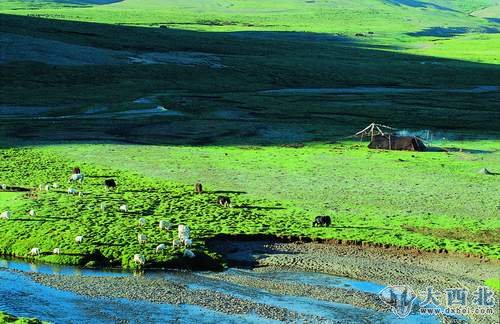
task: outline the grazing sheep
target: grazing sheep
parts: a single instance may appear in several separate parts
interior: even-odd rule
[[[184,239],[183,243],[184,245],[184,246],[188,247],[192,246],[192,240],[190,239]]]
[[[168,222],[164,220],[160,220],[159,222],[159,226],[160,230],[170,230],[171,228],[171,224]]]
[[[145,264],[145,260],[144,256],[143,256],[139,254],[135,254],[133,260],[136,264],[143,266]]]
[[[104,181],[104,185],[106,189],[115,189],[117,185],[116,186],[116,181],[113,179],[107,179]]]
[[[59,248],[54,248],[53,250],[53,254],[56,255],[60,255],[61,253],[61,249]]]
[[[119,210],[124,212],[128,212],[128,206],[125,204],[124,204],[120,206],[119,209]]]
[[[7,190],[7,185],[5,184],[1,184],[1,189],[3,190]]]
[[[101,202],[100,207],[101,211],[105,211],[107,207],[107,204],[105,202]]]
[[[181,243],[178,239],[173,239],[172,243],[172,247],[175,248],[176,248],[180,247]]]
[[[198,181],[195,185],[195,192],[199,194],[201,194],[203,192],[203,188],[201,183],[199,182]]]
[[[138,221],[138,225],[142,227],[143,226],[145,226],[146,222],[147,221],[143,218],[140,218]]]
[[[44,184],[40,184],[38,187],[38,190],[41,191],[42,191],[44,186],[42,185]]]
[[[3,219],[8,220],[10,218],[11,214],[11,212],[9,211],[5,211],[0,214],[0,219]]]
[[[33,256],[39,255],[40,253],[40,249],[36,247],[35,247],[31,249],[30,254]]]
[[[184,254],[183,252],[184,257],[193,258],[195,257],[195,255],[192,251],[188,249],[184,249]]]
[[[36,215],[36,213],[34,209],[31,209],[28,213],[30,216],[35,217]]]
[[[84,179],[84,175],[82,173],[78,173],[76,174],[72,174],[69,178],[68,182],[80,181],[78,182],[83,183]]]
[[[52,185],[52,187],[56,189],[59,188],[58,182],[57,184],[55,181]]]
[[[143,234],[138,234],[137,239],[138,237],[138,242],[141,244],[145,244],[147,241],[147,236]]]
[[[156,253],[158,253],[163,250],[165,249],[165,244],[159,244],[156,248]]]
[[[182,241],[185,239],[189,238],[190,232],[189,226],[181,224],[179,225],[178,226],[178,236],[181,241]]]
[[[47,190],[47,192],[50,191],[51,187],[51,185],[50,184],[46,184],[44,188],[46,192]]]
[[[218,204],[223,207],[231,207],[231,201],[229,197],[225,196],[219,196],[217,199]]]
[[[76,195],[78,193],[76,189],[72,188],[68,188],[67,191],[68,194]]]
[[[78,192],[78,196],[82,197],[83,196],[83,192],[79,191],[81,192]]]
[[[77,244],[81,244],[83,241],[83,236],[77,236],[75,237],[75,241]]]

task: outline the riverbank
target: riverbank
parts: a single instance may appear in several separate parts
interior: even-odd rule
[[[403,250],[315,243],[283,243],[268,241],[250,241],[218,240],[208,242],[209,247],[224,256],[231,265],[255,265],[251,270],[230,269],[224,272],[148,272],[140,276],[75,276],[34,273],[28,274],[35,282],[58,289],[94,298],[125,298],[130,300],[177,305],[193,305],[229,315],[246,316],[253,315],[270,320],[287,321],[323,321],[332,319],[331,314],[317,313],[310,310],[324,302],[330,305],[345,305],[342,311],[353,318],[387,319],[392,315],[390,307],[380,300],[378,294],[384,287],[394,285],[408,285],[418,296],[429,287],[433,287],[434,291],[443,292],[447,289],[460,287],[468,289],[471,294],[488,279],[500,277],[500,262],[495,260]],[[496,314],[471,316],[472,321],[479,323],[491,323]],[[302,305],[303,300],[313,301],[315,306],[307,308]],[[440,318],[447,323],[451,318]]]
[[[456,286],[474,288],[480,285],[484,285],[484,281],[493,278],[500,278],[500,260],[433,253],[416,250],[406,250],[391,248],[386,249],[369,246],[364,246],[333,244],[325,244],[313,242],[305,243],[298,242],[288,243],[273,242],[268,240],[254,241],[243,241],[219,240],[208,243],[211,249],[222,254],[232,265],[251,265],[257,268],[291,269],[305,271],[318,272],[365,281],[370,281],[385,285],[411,284],[416,289],[424,289],[432,284],[436,289],[443,289]]]

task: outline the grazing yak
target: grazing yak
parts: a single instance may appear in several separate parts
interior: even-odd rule
[[[317,216],[313,222],[312,225],[313,227],[318,226],[330,226],[331,224],[331,220],[330,216]]]
[[[229,197],[225,196],[219,196],[217,199],[217,201],[220,206],[227,207],[231,207],[231,201]]]
[[[106,189],[115,189],[116,187],[116,181],[113,179],[107,179],[104,181],[104,185]]]
[[[201,194],[203,192],[203,188],[201,183],[199,182],[198,181],[195,185],[195,191],[197,194]]]

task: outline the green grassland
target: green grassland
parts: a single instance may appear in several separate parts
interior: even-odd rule
[[[220,1],[193,1],[129,0],[103,5],[84,5],[79,1],[58,3],[50,1],[37,2],[9,0],[0,4],[0,12],[12,14],[69,20],[113,24],[153,27],[164,25],[175,28],[214,32],[271,31],[322,33],[353,37],[357,33],[374,32],[364,43],[391,46],[414,47],[410,44],[432,44],[428,39],[408,36],[409,33],[432,29],[438,27],[447,29],[464,28],[464,33],[479,32],[489,28],[498,29],[498,24],[481,17],[498,18],[495,6],[499,4],[495,0],[451,1],[406,1],[362,0],[358,1],[336,0],[306,1],[299,0],[261,1],[228,0]],[[495,57],[484,57],[479,53],[473,56],[457,49],[446,53],[445,57],[498,63]],[[499,47],[498,39],[492,36],[490,43],[492,47]],[[425,46],[418,46],[420,53]]]
[[[500,69],[497,52],[500,45],[495,1],[389,1],[375,0],[297,1],[193,1],[128,0],[104,5],[84,4],[80,1],[6,1],[0,2],[0,35],[7,55],[11,44],[19,58],[0,64],[0,114],[0,144],[7,148],[1,150],[0,183],[35,187],[48,181],[61,183],[61,189],[31,194],[0,192],[0,210],[13,210],[12,219],[0,222],[0,253],[27,258],[31,247],[39,247],[43,253],[37,260],[66,264],[97,264],[134,267],[131,258],[136,253],[145,254],[149,266],[220,267],[221,259],[206,249],[205,240],[220,234],[258,234],[344,240],[493,257],[500,257],[499,177],[478,174],[483,167],[499,172],[500,92]],[[399,128],[445,130],[443,137],[491,138],[485,141],[445,142],[441,145],[461,145],[463,152],[429,152],[425,153],[370,151],[360,142],[325,143],[344,138],[375,120]],[[106,64],[82,64],[88,53],[113,57],[193,52],[216,61],[219,65],[168,63],[137,64],[111,61]],[[183,259],[181,250],[170,248],[160,255],[153,252],[156,244],[171,242],[175,231],[161,232],[157,226],[160,219],[191,226],[196,260]],[[74,165],[79,165],[88,176],[81,197],[65,194],[67,176]],[[122,115],[131,110],[147,110],[160,105],[175,113],[168,115]],[[319,88],[348,89],[344,92],[265,92],[266,89]],[[311,228],[311,220],[318,214],[333,215],[332,228]],[[228,192],[235,207],[225,209],[214,204],[219,191]],[[115,177],[120,185],[116,192],[106,192],[102,185],[104,177]],[[191,187],[199,179],[209,192],[196,196]],[[150,240],[145,246],[137,243],[137,233],[145,233]],[[304,148],[279,147],[279,144],[306,143]],[[78,63],[62,64],[56,60],[68,56]],[[130,213],[119,213],[118,205],[129,204]],[[147,227],[138,228],[138,217],[147,219]],[[73,241],[78,234],[86,238],[80,246]],[[50,253],[56,246],[62,249],[60,257]],[[173,145],[169,146],[125,145],[131,143]],[[104,213],[100,210],[101,201],[111,206]],[[35,218],[26,214],[32,207],[38,212]],[[359,87],[382,89],[356,92]],[[41,114],[28,113],[33,107]],[[52,145],[73,141],[77,144]]]
[[[2,324],[7,323],[26,324],[37,324],[46,323],[40,321],[36,319],[26,318],[21,318],[9,315],[5,313],[0,311],[0,323]]]
[[[12,210],[12,219],[0,221],[0,250],[3,255],[28,257],[31,247],[39,247],[43,254],[34,258],[42,261],[69,264],[94,264],[133,267],[132,257],[136,252],[145,255],[148,266],[191,267],[218,267],[219,257],[206,250],[205,240],[220,234],[266,234],[289,237],[334,239],[486,256],[495,259],[500,257],[498,199],[497,194],[500,184],[498,177],[483,175],[477,172],[482,166],[497,171],[500,165],[497,142],[468,142],[460,146],[491,152],[475,154],[468,151],[452,153],[436,152],[423,153],[371,151],[355,143],[313,145],[298,149],[278,147],[166,147],[111,145],[74,145],[2,150],[1,181],[8,184],[35,187],[42,183],[58,181],[62,187],[48,192],[38,191],[31,195],[20,193],[1,193],[0,210]],[[161,243],[169,245],[177,231],[160,231],[157,223],[162,219],[175,224],[183,223],[191,226],[195,252],[201,257],[191,260],[182,257],[182,250],[169,247],[162,253],[156,255],[154,248]],[[76,187],[84,193],[82,197],[65,194],[67,175],[76,162],[88,176],[86,182]],[[310,223],[318,213],[332,215],[333,225],[329,228],[313,228]],[[232,209],[216,206],[216,196],[223,192],[228,194],[234,203]],[[116,192],[103,189],[103,179],[109,177],[117,179],[119,186]],[[200,195],[193,194],[192,184],[197,180],[204,182],[207,193]],[[137,242],[138,233],[146,234],[149,240],[144,246]],[[127,213],[119,212],[118,207],[126,202],[131,210]],[[73,241],[76,235],[84,235],[84,244],[78,245]],[[137,219],[144,216],[148,224],[139,228]],[[55,247],[62,248],[62,255],[51,255]],[[101,201],[110,206],[104,212],[100,210]],[[34,218],[26,213],[31,209],[38,211]]]

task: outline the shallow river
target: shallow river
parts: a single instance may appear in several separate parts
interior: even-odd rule
[[[34,282],[26,274],[10,271],[9,269],[38,273],[84,276],[130,276],[132,273],[83,269],[74,267],[33,264],[16,260],[0,260],[0,310],[17,316],[34,317],[55,323],[111,323],[121,321],[128,321],[132,323],[162,323],[169,322],[192,323],[198,321],[202,323],[213,322],[234,323],[269,323],[273,321],[253,315],[229,315],[198,306],[182,304],[178,305],[160,304],[116,298],[92,298],[44,286]],[[192,273],[165,271],[152,271],[144,273],[146,277],[174,279],[179,283],[185,284],[191,289],[207,289],[214,290],[240,298],[291,310],[304,314],[315,315],[342,322],[429,323],[438,322],[437,319],[427,316],[411,315],[402,321],[393,314],[377,312],[369,309],[359,308],[348,305],[295,296],[277,295],[264,290],[235,284],[210,278],[203,272]],[[297,272],[257,272],[239,269],[229,269],[228,274],[268,280],[275,280],[327,287],[340,287],[373,293],[377,293],[385,287],[373,283],[356,281],[317,273]]]

